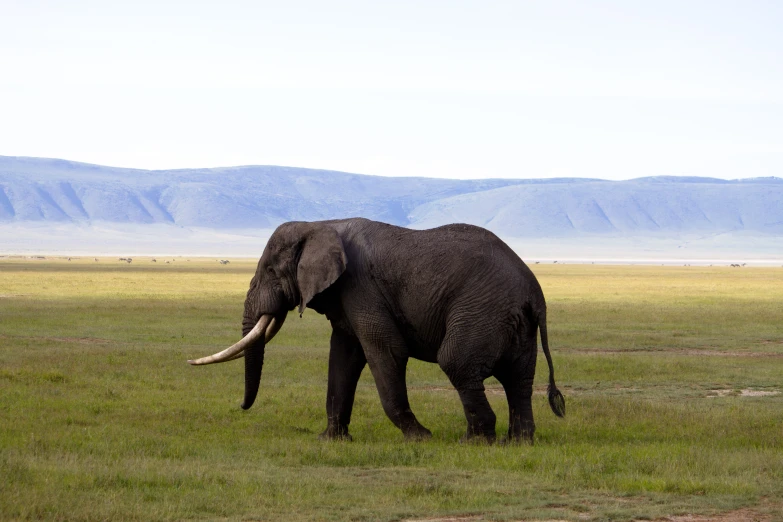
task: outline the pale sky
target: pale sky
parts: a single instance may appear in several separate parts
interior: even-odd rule
[[[153,169],[245,165],[285,165],[381,175],[465,178],[507,177],[530,178],[565,176],[623,179],[654,175],[689,175],[731,178],[783,175],[783,2],[746,0],[544,1],[257,1],[74,1],[0,0],[0,155],[53,157],[115,166]]]

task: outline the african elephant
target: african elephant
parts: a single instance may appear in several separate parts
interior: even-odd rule
[[[520,258],[494,234],[476,226],[457,224],[419,231],[358,218],[316,222],[291,222],[280,225],[269,239],[252,278],[244,305],[243,338],[236,344],[214,355],[188,362],[197,366],[245,357],[245,394],[242,409],[250,409],[257,395],[266,345],[280,329],[289,310],[311,308],[327,317],[332,326],[328,372],[327,426],[320,438],[351,438],[348,431],[357,383],[366,364],[370,366],[385,413],[407,438],[431,437],[431,432],[420,424],[410,407],[406,386],[406,367],[409,357],[439,364],[459,393],[467,420],[466,440],[478,436],[494,442],[496,417],[486,399],[483,380],[494,375],[505,389],[510,415],[508,438],[513,441],[526,440],[532,442],[535,428],[531,403],[532,387],[536,362],[538,328],[549,369],[548,401],[556,416],[565,416],[565,400],[555,384],[547,337],[545,300],[539,282]]]

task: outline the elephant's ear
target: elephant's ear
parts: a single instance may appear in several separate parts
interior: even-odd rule
[[[297,278],[301,299],[299,309],[300,315],[315,295],[325,290],[335,282],[346,269],[347,260],[342,243],[336,231],[328,227],[316,227],[307,234],[304,240],[297,269]]]

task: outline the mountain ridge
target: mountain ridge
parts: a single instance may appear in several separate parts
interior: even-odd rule
[[[104,166],[58,159],[0,156],[0,223],[80,223],[103,222],[146,225],[157,224],[218,229],[269,228],[288,220],[313,220],[360,216],[414,228],[428,228],[452,222],[464,222],[487,227],[500,235],[517,237],[660,236],[738,232],[783,235],[783,179],[777,177],[730,180],[690,177],[658,176],[619,181],[583,178],[461,180],[414,177],[382,177],[336,171],[277,166],[248,166],[190,169],[146,170]]]

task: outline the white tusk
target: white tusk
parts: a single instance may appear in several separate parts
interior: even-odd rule
[[[259,320],[252,330],[244,337],[239,341],[230,347],[222,351],[209,356],[200,358],[195,360],[189,360],[188,363],[192,365],[203,365],[229,361],[255,343],[263,335],[265,338],[269,326],[274,317],[268,314],[264,314]]]
[[[280,330],[285,319],[279,321],[277,318],[273,318],[266,330],[264,343],[268,344]],[[244,351],[243,351],[236,354],[225,360],[228,361],[238,359],[244,357]]]
[[[273,318],[265,332],[265,344],[269,343],[275,336],[281,328],[286,317],[284,314],[279,321],[277,317]]]

